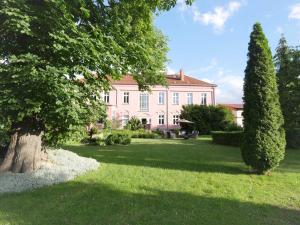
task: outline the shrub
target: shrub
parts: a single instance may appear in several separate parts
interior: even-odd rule
[[[109,134],[105,140],[105,144],[107,145],[111,145],[115,144],[115,135],[111,134],[110,135]]]
[[[105,140],[105,144],[107,145],[120,144],[127,145],[131,143],[131,137],[127,134],[117,133],[112,134],[108,135],[106,139]]]
[[[294,128],[296,129],[292,129],[286,130],[286,134],[287,148],[300,148],[300,128]]]
[[[140,120],[136,117],[131,117],[131,118],[128,122],[125,127],[125,129],[135,131],[143,128],[143,126]]]
[[[190,126],[190,130],[195,130],[199,131],[199,134],[210,134],[211,131],[216,130],[225,131],[230,125],[234,124],[234,117],[230,109],[220,105],[216,106],[190,105],[185,105],[187,106],[183,106],[180,117],[188,120],[193,122],[195,123]]]
[[[127,145],[131,143],[131,137],[128,135],[121,135],[119,136],[120,140],[120,144],[125,145]]]
[[[242,131],[215,131],[211,132],[212,135],[213,143],[223,145],[236,146],[240,147],[242,143],[243,139],[243,135],[244,135]]]
[[[98,134],[99,132],[98,128],[93,126],[93,127],[90,128],[88,132],[90,139],[92,139],[94,135]]]

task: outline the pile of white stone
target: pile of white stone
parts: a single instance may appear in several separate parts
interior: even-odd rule
[[[100,165],[100,163],[94,159],[90,158],[81,157],[76,154],[72,152],[61,149],[55,150],[47,150],[48,156],[48,160],[42,164],[42,165],[38,170],[28,173],[14,173],[8,172],[4,173],[0,173],[0,193],[15,192],[20,192],[54,184],[60,183],[74,179],[75,177],[84,173],[88,171],[97,169]]]

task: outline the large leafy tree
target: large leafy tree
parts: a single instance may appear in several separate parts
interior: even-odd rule
[[[300,52],[298,48],[289,47],[286,40],[283,35],[279,42],[278,46],[276,50],[275,61],[275,65],[277,70],[278,84],[280,100],[282,110],[285,122],[285,129],[292,129],[300,127],[300,81],[299,77],[300,73]]]
[[[246,164],[251,166],[258,173],[265,173],[279,165],[280,161],[284,158],[285,146],[285,135],[283,127],[283,117],[280,107],[278,91],[275,71],[272,59],[272,54],[260,23],[256,23],[251,34],[248,50],[248,62],[245,72],[244,95],[244,129],[245,133],[244,142],[242,146],[242,155]]]
[[[132,73],[141,89],[148,89],[151,85],[165,83],[163,73],[166,60],[167,45],[165,37],[153,26],[153,14],[161,10],[168,10],[176,4],[176,0],[69,0],[1,0],[0,8],[0,121],[10,126],[11,141],[4,161],[0,167],[0,171],[26,172],[33,170],[38,167],[41,157],[42,135],[47,134],[47,140],[53,143],[76,127],[97,120],[105,111],[103,104],[98,99],[100,92],[109,89],[109,80],[108,75],[113,79],[119,79],[124,73]]]

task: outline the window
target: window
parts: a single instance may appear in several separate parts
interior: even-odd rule
[[[162,114],[163,115],[159,115],[159,125],[164,125],[165,121],[164,123],[164,117],[166,117]]]
[[[194,104],[193,103],[193,93],[187,93],[187,101],[188,105]]]
[[[173,125],[178,125],[179,123],[178,124],[179,116],[180,115],[173,115]]]
[[[125,104],[129,104],[129,92],[124,92],[123,103]]]
[[[105,103],[109,103],[110,99],[109,92],[105,92],[104,95],[104,101]]]
[[[114,109],[112,112],[112,119],[114,120],[116,117],[116,111]]]
[[[207,105],[207,93],[201,93],[201,105]]]
[[[149,109],[149,97],[148,93],[141,93],[140,96],[140,110],[143,111],[148,111]]]
[[[123,116],[123,120],[122,118],[123,122],[123,125],[127,125],[127,124],[129,120],[129,116],[130,115],[126,114],[124,115]]]
[[[173,93],[173,103],[174,105],[178,105],[179,103],[179,93]]]
[[[163,92],[159,92],[159,104],[163,105],[164,103],[165,105],[165,93]]]

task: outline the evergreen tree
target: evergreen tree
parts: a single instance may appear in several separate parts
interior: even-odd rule
[[[299,85],[300,63],[300,53],[298,49],[289,47],[286,40],[284,36],[282,36],[279,42],[274,59],[275,59],[275,65],[277,70],[278,84],[279,93],[282,112],[284,117],[285,125],[284,125],[286,129],[291,129],[295,128],[300,127],[300,113],[299,109],[300,105],[299,90],[300,92]]]
[[[245,103],[243,117],[244,115],[244,121],[245,137],[242,146],[242,156],[246,164],[252,167],[257,173],[262,174],[267,172],[278,166],[280,162],[284,157],[285,147],[285,135],[283,127],[283,118],[280,106],[275,71],[272,59],[272,55],[267,40],[259,23],[256,23],[253,28],[250,38],[247,66],[245,72],[244,95],[243,99]]]

